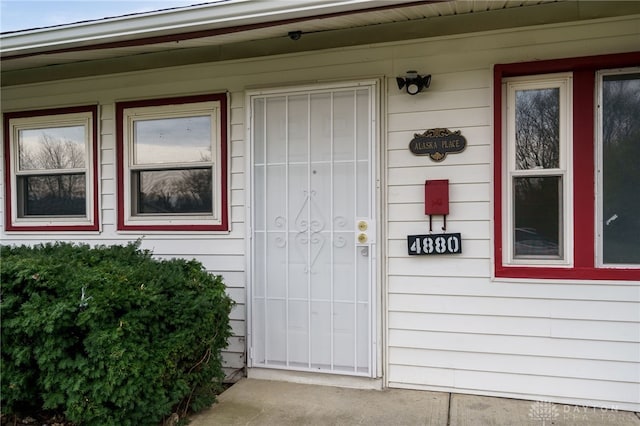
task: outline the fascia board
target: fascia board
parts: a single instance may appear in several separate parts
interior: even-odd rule
[[[319,15],[352,11],[394,4],[412,3],[416,0],[381,1],[377,0],[272,0],[268,1],[230,0],[187,7],[104,19],[51,27],[0,34],[0,54],[5,55],[20,55],[56,49],[61,49],[94,44],[181,33],[203,29],[212,29],[264,23],[284,19],[291,19],[311,17]]]

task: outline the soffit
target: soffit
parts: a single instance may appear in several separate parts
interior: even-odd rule
[[[161,31],[140,33],[136,39],[121,32],[116,36],[95,37],[90,41],[78,39],[68,43],[24,46],[9,50],[6,45],[21,37],[26,40],[29,35],[36,35],[46,39],[47,31],[53,35],[65,28],[55,27],[1,34],[0,40],[5,39],[5,49],[0,49],[3,71],[8,71],[85,61],[89,61],[167,51],[226,45],[261,40],[285,38],[290,31],[302,31],[303,35],[398,22],[408,22],[430,18],[465,14],[548,3],[556,0],[543,0],[497,1],[481,0],[458,1],[416,2],[365,1],[355,5],[360,9],[339,11],[317,16],[301,16],[292,13],[293,18],[282,15],[273,16],[276,20],[259,22],[254,19],[227,21],[238,25],[226,26],[224,22],[202,26],[193,24],[188,32],[179,32],[179,28],[168,28]],[[115,21],[119,18],[108,18],[81,24],[97,26]],[[186,8],[167,11],[167,17]],[[140,14],[140,20],[147,14]]]
[[[317,15],[308,12],[289,15],[285,12],[264,18],[259,23],[255,18],[233,21],[236,25],[215,24],[191,26],[192,31],[181,31],[177,28],[164,29],[136,37],[119,35],[111,37],[107,34],[92,41],[80,40],[73,44],[29,47],[9,52],[2,50],[2,86],[180,65],[263,56],[338,47],[439,36],[443,35],[635,14],[640,14],[640,2],[617,1],[505,0],[399,1],[355,0],[357,4],[348,4],[352,9]],[[302,31],[302,39],[294,42],[286,35],[292,31]],[[88,24],[108,23],[117,18],[109,18]],[[304,0],[310,2],[323,3],[316,0]]]

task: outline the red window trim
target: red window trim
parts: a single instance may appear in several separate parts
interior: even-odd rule
[[[626,53],[509,64],[498,64],[494,67],[494,238],[495,277],[553,279],[630,280],[640,280],[640,268],[619,268],[597,267],[595,263],[595,167],[595,76],[597,70],[636,66],[640,65],[640,52]],[[559,267],[543,267],[509,266],[503,264],[502,231],[502,107],[502,79],[508,77],[542,74],[573,71],[573,143],[574,233],[574,264],[573,268]]]
[[[227,93],[222,93],[201,95],[122,102],[116,103],[116,156],[117,178],[117,230],[122,231],[181,231],[185,232],[214,231],[228,231],[228,180],[227,173],[228,167],[227,148]],[[220,121],[219,125],[220,135],[220,158],[218,162],[220,166],[221,178],[219,187],[221,207],[219,224],[211,225],[197,224],[179,225],[181,224],[171,225],[166,224],[148,225],[126,224],[126,216],[124,198],[125,194],[124,181],[125,166],[124,161],[124,127],[123,118],[125,109],[134,108],[185,104],[215,101],[220,102]]]
[[[50,232],[63,231],[99,231],[100,227],[99,203],[98,148],[98,105],[93,105],[82,106],[10,112],[4,114],[4,151],[5,205],[5,231]],[[11,147],[11,134],[10,121],[19,118],[23,118],[80,113],[90,112],[92,116],[92,146],[93,154],[89,166],[88,173],[93,173],[93,185],[91,189],[93,198],[93,210],[89,216],[91,224],[74,225],[70,224],[58,225],[15,225],[12,220],[12,193],[11,178],[13,171],[11,167],[11,156],[13,151]]]

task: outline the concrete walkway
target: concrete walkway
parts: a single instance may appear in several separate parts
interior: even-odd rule
[[[359,425],[374,426],[410,425],[461,426],[471,425],[540,426],[562,426],[566,425],[587,426],[640,426],[640,418],[636,413],[510,399],[435,392],[393,389],[380,391],[351,389],[252,379],[242,379],[218,397],[219,403],[191,418],[190,426],[234,425]]]

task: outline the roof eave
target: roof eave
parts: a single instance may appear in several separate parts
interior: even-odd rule
[[[116,17],[52,27],[0,34],[1,47],[0,52],[1,56],[21,56],[54,50],[69,49],[97,44],[112,43],[143,38],[159,37],[202,30],[261,24],[284,19],[298,19],[328,14],[344,13],[399,4],[418,3],[414,0],[335,0],[328,2],[324,0],[288,0],[259,2],[248,0],[222,0],[214,3],[201,4],[182,8],[161,10],[153,12]]]

